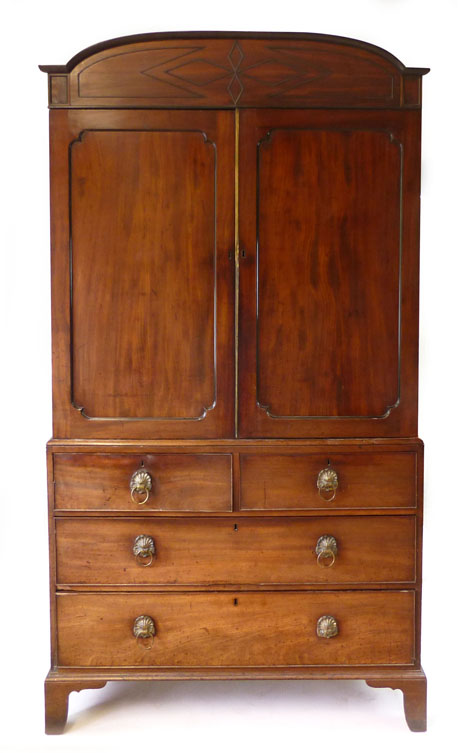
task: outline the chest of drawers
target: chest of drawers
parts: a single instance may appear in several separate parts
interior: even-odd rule
[[[107,42],[78,54],[65,66],[48,66],[51,142],[54,434],[48,445],[51,576],[52,665],[46,681],[46,731],[59,734],[66,723],[69,692],[119,679],[365,679],[370,686],[402,689],[409,728],[425,729],[426,679],[420,664],[421,559],[423,446],[417,435],[417,353],[420,101],[422,69],[408,69],[387,52],[355,40],[306,34],[184,33],[146,35]]]

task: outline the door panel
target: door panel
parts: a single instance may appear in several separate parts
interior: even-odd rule
[[[198,112],[137,112],[129,113],[70,113],[69,144],[55,144],[60,159],[69,151],[70,251],[66,253],[70,266],[70,389],[68,406],[61,409],[75,426],[74,436],[233,437],[233,284],[228,252],[233,246],[233,113]]]
[[[286,128],[273,130],[258,146],[258,282],[257,383],[258,401],[272,416],[381,416],[398,400],[398,325],[399,233],[401,156],[398,143],[383,131],[346,131]]]
[[[72,146],[71,159],[73,390],[72,400],[88,417],[197,419],[213,408],[215,397],[214,327],[216,318],[214,281],[215,261],[215,196],[216,160],[215,145],[199,131],[180,131],[86,130]]]
[[[401,389],[403,369],[413,370],[413,306],[417,306],[417,291],[411,276],[416,249],[405,244],[415,221],[411,206],[406,204],[404,193],[417,178],[413,156],[406,151],[406,141],[416,121],[404,123],[409,113],[327,113],[319,111],[263,111],[241,112],[240,142],[240,238],[245,247],[240,266],[240,436],[358,436],[406,434],[415,419],[409,408],[414,379],[406,396]],[[404,312],[403,280],[412,297]]]

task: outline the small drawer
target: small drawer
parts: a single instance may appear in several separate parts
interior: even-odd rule
[[[268,454],[264,455],[246,454],[240,456],[241,478],[240,505],[242,510],[255,510],[369,508],[415,508],[417,500],[416,453],[408,452],[329,454]]]
[[[391,583],[413,583],[415,579],[415,516],[377,516],[286,518],[227,517],[215,519],[172,519],[148,518],[144,520],[63,518],[56,520],[57,563],[57,582],[62,585],[160,585],[164,586],[281,585]]]
[[[54,456],[55,510],[147,511],[230,511],[232,507],[232,463],[230,454],[177,454],[131,455],[82,453],[65,454],[57,452]]]
[[[364,592],[243,592],[238,593],[100,594],[58,594],[57,599],[58,639],[58,662],[60,666],[95,667],[157,666],[162,667],[223,667],[343,665],[406,665],[414,662],[414,591]]]

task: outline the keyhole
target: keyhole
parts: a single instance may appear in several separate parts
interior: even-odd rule
[[[234,524],[234,531],[238,531],[238,524]]]

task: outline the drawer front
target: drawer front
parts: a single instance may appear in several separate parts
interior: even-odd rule
[[[266,666],[411,664],[414,659],[414,592],[359,592],[275,593],[157,594],[61,594],[57,596],[58,618],[58,658],[60,666],[185,666]],[[150,616],[155,630],[154,640],[134,637],[135,620],[141,616]],[[324,616],[333,616],[339,632],[332,638],[318,637],[317,622]]]
[[[59,584],[149,585],[292,584],[410,583],[415,581],[415,516],[360,516],[350,517],[332,516],[313,518],[279,518],[167,519],[57,519],[56,524],[57,550],[57,580]]]
[[[79,453],[69,454],[55,453],[54,459],[55,504],[56,510],[150,511],[230,511],[232,507],[232,469],[231,454],[179,454],[131,455]],[[148,491],[148,499],[143,503],[147,492],[136,492],[131,496],[130,483],[133,475],[140,470],[144,470],[149,474],[151,487]]]
[[[417,495],[416,486],[416,452],[389,452],[385,453],[317,454],[294,454],[240,455],[241,477],[241,509],[254,510],[363,508],[367,507],[382,508],[394,507],[403,508],[415,508]],[[328,467],[336,473],[337,489],[318,488],[319,474]]]

